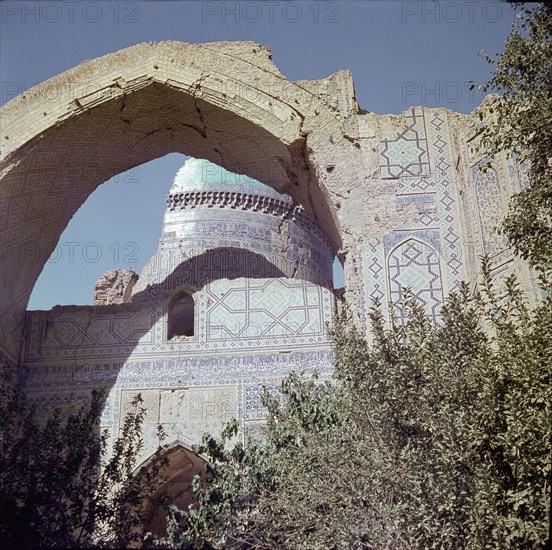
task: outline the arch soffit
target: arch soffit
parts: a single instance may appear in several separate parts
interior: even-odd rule
[[[3,123],[1,170],[3,177],[27,159],[39,144],[72,121],[81,120],[79,131],[89,133],[89,126],[82,125],[84,114],[89,118],[101,107],[118,101],[119,110],[109,110],[110,118],[120,120],[126,127],[127,138],[136,130],[128,116],[128,100],[148,88],[166,91],[165,99],[188,103],[178,115],[196,119],[197,124],[185,124],[192,134],[189,138],[188,149],[202,150],[204,157],[232,171],[238,169],[252,177],[262,176],[264,183],[293,194],[293,186],[302,180],[296,166],[306,168],[304,145],[305,138],[323,123],[326,133],[342,134],[339,121],[341,113],[326,102],[328,83],[335,75],[323,81],[305,81],[294,83],[287,80],[272,62],[268,48],[250,42],[238,43],[189,44],[172,41],[151,44],[139,44],[81,64],[30,89],[1,107]],[[148,135],[164,133],[165,141],[180,137],[177,129],[163,126],[171,117],[169,108],[169,116],[152,106],[148,121],[144,115],[138,121]],[[243,148],[236,155],[226,158],[221,150],[247,136],[253,143],[260,137],[269,141],[270,149],[280,145],[275,152],[267,151],[264,158]],[[276,171],[259,174],[250,165],[263,160],[271,160],[278,167]],[[231,132],[236,128],[223,128],[230,122],[229,118],[236,118],[246,132]],[[108,132],[102,132],[102,139],[108,141],[116,126],[113,122]],[[317,118],[314,125],[309,124],[311,116]],[[180,92],[169,97],[169,91]],[[84,145],[74,137],[77,145]],[[208,142],[198,146],[197,141]],[[81,156],[80,163],[88,161]]]

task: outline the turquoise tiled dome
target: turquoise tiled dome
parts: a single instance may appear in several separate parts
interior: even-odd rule
[[[243,186],[251,193],[272,196],[276,193],[272,188],[246,175],[233,173],[207,160],[203,159],[189,158],[178,171],[173,181],[170,194],[211,190],[224,191]]]
[[[270,187],[249,177],[232,173],[206,160],[191,158],[178,171],[171,186],[158,250],[142,271],[133,293],[147,292],[147,288],[170,290],[184,284],[200,287],[210,280],[241,278],[262,279],[284,277],[302,279],[328,286],[332,276],[333,249],[326,236],[315,221],[308,217],[300,205],[295,204],[289,195],[280,194]],[[149,300],[156,294],[146,294]]]

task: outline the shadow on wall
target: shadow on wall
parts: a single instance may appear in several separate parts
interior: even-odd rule
[[[194,476],[199,475],[203,486],[205,482],[204,460],[181,443],[177,442],[168,448],[165,454],[167,461],[167,466],[159,476],[163,476],[163,482],[154,494],[146,510],[146,516],[149,522],[147,528],[155,535],[161,537],[167,536],[166,513],[163,505],[158,503],[160,499],[165,499],[182,510],[186,510],[193,503],[192,484]],[[137,470],[150,467],[147,462],[140,466]]]
[[[207,283],[222,279],[250,278],[254,279],[265,278],[291,277],[294,273],[286,273],[261,254],[240,248],[231,247],[208,250],[179,264],[161,281],[144,287],[139,279],[136,287],[138,291],[132,295],[132,303],[155,300],[167,292],[173,292],[183,285],[187,285],[196,291],[202,289]]]
[[[112,419],[112,424],[107,423],[113,436],[117,433],[124,416],[125,402],[124,393],[132,398],[139,392],[144,394],[144,405],[149,411],[150,404],[145,394],[157,392],[157,418],[146,419],[144,435],[153,431],[162,418],[158,386],[136,377],[132,383],[119,381],[119,374],[144,336],[151,332],[152,345],[150,358],[138,359],[153,366],[156,349],[164,347],[167,352],[171,336],[178,336],[177,332],[153,330],[156,325],[167,320],[158,313],[172,305],[172,313],[182,300],[182,315],[185,326],[179,328],[180,336],[192,336],[194,325],[193,308],[197,306],[192,297],[210,282],[222,279],[246,278],[253,279],[285,278],[287,274],[279,267],[257,252],[236,248],[209,250],[179,264],[156,283],[150,284],[133,296],[130,303],[96,306],[59,306],[47,312],[27,312],[27,334],[31,339],[25,343],[24,357],[29,378],[29,391],[41,404],[41,396],[47,398],[51,404],[72,402],[78,404],[87,400],[93,387],[101,387],[105,390],[104,413]],[[181,439],[170,436],[173,447],[169,455],[169,481],[165,484],[174,503],[186,505],[190,497],[191,479],[201,468],[201,459],[182,446],[189,445],[188,437]],[[179,400],[194,400],[190,390],[192,382],[183,375],[176,386],[163,382],[171,408]],[[45,355],[40,366],[41,356],[53,345],[57,345],[62,353],[58,360]],[[163,518],[155,510],[152,527],[160,532],[164,529]],[[41,322],[38,341],[32,342],[31,322]],[[149,325],[134,325],[133,312],[146,314],[140,318],[148,321]],[[86,351],[95,347],[103,352],[97,358],[85,357]],[[175,351],[171,359],[173,371],[178,371],[179,352]],[[122,412],[116,416],[107,410],[111,408]],[[146,449],[149,456],[154,449],[153,443]],[[177,423],[178,412],[168,422]],[[236,415],[235,408],[227,414]],[[192,324],[187,323],[192,313]],[[106,343],[107,338],[112,338],[112,343]],[[65,341],[60,340],[63,330]]]

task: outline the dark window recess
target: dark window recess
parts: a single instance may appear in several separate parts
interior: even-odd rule
[[[194,301],[192,296],[186,294],[180,296],[171,306],[169,314],[169,339],[175,336],[194,336]]]

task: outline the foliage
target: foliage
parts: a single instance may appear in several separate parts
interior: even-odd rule
[[[186,512],[172,510],[169,537],[157,544],[170,547],[193,548],[537,548],[543,546],[548,535],[551,462],[550,449],[551,405],[552,300],[548,299],[537,311],[529,311],[514,278],[509,278],[501,295],[496,290],[485,262],[482,292],[474,295],[465,285],[447,299],[439,326],[431,322],[414,300],[407,300],[408,320],[404,325],[394,320],[387,329],[379,309],[372,310],[372,343],[346,318],[332,331],[336,350],[335,381],[322,383],[292,375],[282,383],[281,398],[265,395],[269,413],[266,437],[260,442],[236,440],[237,424],[230,424],[220,441],[206,436],[198,450],[208,459],[208,487],[195,486],[197,505]]]
[[[145,531],[146,505],[158,486],[155,480],[163,467],[163,447],[159,448],[148,468],[143,468],[135,475],[136,459],[143,446],[141,429],[145,413],[140,395],[136,396],[132,403],[132,410],[126,415],[121,435],[109,450],[107,430],[100,433],[99,419],[104,403],[104,394],[94,390],[89,405],[85,405],[65,418],[58,408],[45,422],[38,422],[35,410],[26,404],[22,390],[11,381],[7,367],[3,367],[0,378],[0,391],[2,395],[0,406],[0,537],[3,547],[16,548],[57,547],[126,547],[133,542],[144,540]]]
[[[506,42],[504,52],[495,58],[487,55],[485,60],[494,65],[492,77],[482,89],[497,91],[500,95],[489,96],[488,101],[484,102],[479,113],[482,123],[480,137],[486,151],[493,157],[504,150],[510,156],[514,155],[520,163],[527,168],[530,184],[512,199],[509,212],[503,224],[503,230],[516,251],[535,266],[549,275],[552,267],[552,146],[552,5],[547,3],[521,5],[516,3],[519,10],[515,25]]]

